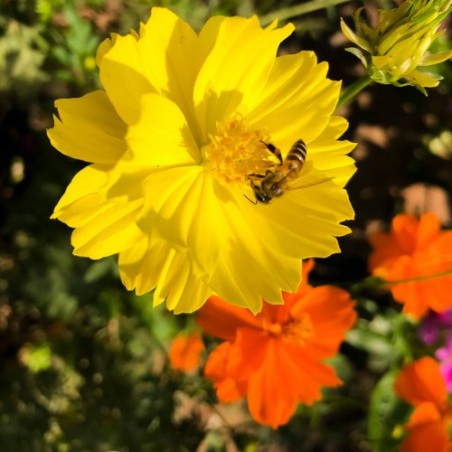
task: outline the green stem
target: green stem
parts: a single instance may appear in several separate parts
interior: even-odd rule
[[[404,358],[404,362],[409,362],[413,360],[413,354],[409,332],[410,330],[410,323],[404,314],[400,313],[392,319],[393,327],[393,338],[394,344],[396,348]]]
[[[428,280],[436,278],[440,278],[446,276],[451,276],[452,274],[452,270],[447,270],[442,272],[426,275],[422,275],[414,277],[398,280],[387,280],[384,282],[388,285],[392,285],[405,283],[421,281]]]
[[[378,276],[370,276],[363,279],[359,281],[353,283],[343,284],[334,283],[333,285],[337,285],[343,287],[351,293],[355,295],[364,290],[371,289],[375,289],[387,287],[392,285],[423,281],[452,275],[452,270],[447,270],[442,272],[425,275],[421,275],[403,279],[395,280],[385,280]]]
[[[337,107],[338,108],[342,106],[348,102],[366,87],[370,84],[372,80],[368,76],[364,76],[354,82],[343,90],[340,95],[339,101]]]
[[[346,285],[341,286],[347,289],[350,293],[357,295],[361,292],[365,290],[383,288],[385,285],[385,281],[379,277],[373,276],[369,276],[357,282],[350,284],[349,282],[348,289]]]
[[[262,16],[260,18],[261,23],[264,25],[271,23],[274,19],[283,20],[289,19],[293,17],[302,15],[331,6],[337,5],[348,1],[350,0],[311,0],[311,1],[278,10]]]

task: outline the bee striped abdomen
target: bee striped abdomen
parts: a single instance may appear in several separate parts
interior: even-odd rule
[[[307,151],[306,146],[303,140],[299,139],[294,143],[286,157],[285,162],[288,170],[297,170],[298,173],[304,164],[306,159]]]

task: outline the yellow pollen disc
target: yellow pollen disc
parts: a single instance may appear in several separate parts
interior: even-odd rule
[[[216,134],[210,136],[210,143],[203,147],[204,165],[216,178],[228,183],[240,183],[247,182],[247,179],[250,174],[265,174],[266,170],[275,166],[278,162],[276,158],[267,148],[263,142],[267,142],[268,136],[261,130],[253,129],[240,118],[234,118],[218,124]]]
[[[304,345],[308,339],[312,337],[314,331],[312,323],[308,315],[304,315],[304,316],[298,319],[294,319],[286,324],[284,326],[283,335],[286,340],[297,343],[299,345]]]

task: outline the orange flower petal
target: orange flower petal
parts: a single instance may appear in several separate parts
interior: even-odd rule
[[[200,311],[196,320],[203,330],[212,336],[221,338],[227,340],[234,340],[236,329],[240,326],[259,327],[259,323],[254,315],[248,310],[226,303],[220,298],[212,295]]]
[[[299,363],[300,369],[300,376],[297,387],[298,389],[298,397],[300,402],[310,405],[321,399],[321,387],[335,387],[341,385],[342,381],[337,377],[333,368],[320,362],[319,361],[317,356],[306,351],[298,350],[291,350],[292,361]]]
[[[176,370],[180,370],[184,372],[190,372],[196,369],[201,363],[202,353],[204,349],[204,345],[199,334],[196,333],[189,336],[183,335],[177,336],[171,343],[168,353],[171,367]]]
[[[411,429],[427,423],[441,421],[442,416],[436,404],[431,402],[421,402],[416,408],[412,414],[409,423],[405,426],[409,429]]]
[[[406,214],[396,216],[393,221],[392,226],[394,237],[401,251],[409,254],[415,249],[416,245],[416,235],[418,228],[418,223],[416,219],[413,215]]]
[[[429,308],[429,293],[425,297],[425,292],[423,289],[423,285],[418,282],[413,281],[406,283],[393,285],[390,288],[394,298],[398,302],[404,304],[403,309],[403,313],[412,315],[415,318],[421,318],[426,314]]]
[[[432,213],[425,213],[418,220],[412,215],[398,215],[393,219],[391,232],[387,234],[376,233],[369,239],[374,249],[369,258],[369,267],[374,275],[382,277],[390,283],[389,287],[395,300],[404,304],[403,312],[419,318],[426,314],[429,308],[441,313],[448,308],[452,307],[452,299],[449,295],[452,290],[452,274],[447,275],[447,271],[452,273],[452,233],[441,231],[439,219]],[[407,282],[396,283],[403,280]]]
[[[435,240],[431,245],[431,250],[433,254],[445,254],[446,256],[444,260],[449,263],[452,262],[452,231],[446,231],[441,233]]]
[[[441,411],[444,408],[447,400],[447,394],[445,382],[441,374],[438,363],[432,357],[424,357],[404,367],[401,373],[398,377],[395,383],[395,390],[398,395],[407,402],[415,406],[427,401],[434,403]]]
[[[451,450],[452,444],[448,439],[448,434],[440,414],[434,404],[426,402],[417,407],[411,417],[410,421],[407,425],[408,434],[401,445],[401,452],[423,452],[428,451],[443,452],[447,452]]]
[[[222,402],[233,402],[238,400],[244,396],[245,392],[243,382],[238,382],[236,379],[228,377],[227,367],[228,363],[228,356],[232,345],[226,341],[211,352],[204,371],[206,378],[213,380],[218,399]]]
[[[314,288],[307,286],[304,295],[296,306],[291,309],[292,316],[296,317],[302,312],[306,313],[309,317],[315,329],[315,334],[306,346],[319,358],[326,358],[336,353],[346,331],[352,327],[356,321],[357,316],[354,310],[354,305],[347,291],[331,286],[322,286]]]
[[[279,348],[275,341],[270,341],[266,356],[262,365],[251,377],[249,381],[248,392],[248,403],[250,411],[254,419],[259,422],[270,426],[274,428],[286,423],[294,412],[297,404],[297,398],[298,392],[297,387],[301,382],[299,378],[299,370],[294,362],[284,353],[284,349]]]
[[[409,421],[406,426],[408,433],[401,446],[401,451],[408,452],[414,452],[435,451],[444,452],[452,450],[452,442],[448,440],[447,420],[448,412],[452,407],[448,406],[448,396],[445,383],[438,364],[433,358],[426,356],[404,367],[395,382],[394,388],[399,397],[416,407]]]
[[[429,247],[435,239],[440,233],[441,226],[440,222],[438,218],[435,214],[431,213],[425,213],[420,218],[417,232],[416,243],[416,248],[421,249],[425,247]]]
[[[332,368],[318,362],[316,358],[302,353],[297,347],[284,345],[277,341],[271,340],[268,346],[264,361],[259,369],[250,377],[248,385],[248,402],[251,414],[257,421],[275,428],[286,423],[294,412],[298,401],[309,405],[321,399],[321,390],[323,386],[333,387],[341,384],[341,380],[337,378]]]

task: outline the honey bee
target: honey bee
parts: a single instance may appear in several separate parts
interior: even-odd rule
[[[248,178],[255,197],[255,202],[248,198],[253,204],[261,203],[268,204],[273,198],[280,197],[288,188],[288,183],[298,177],[306,161],[307,151],[306,145],[302,139],[298,139],[292,146],[285,159],[283,159],[280,150],[271,143],[262,142],[272,154],[276,156],[280,163],[272,169],[268,169],[264,174],[250,174]]]

